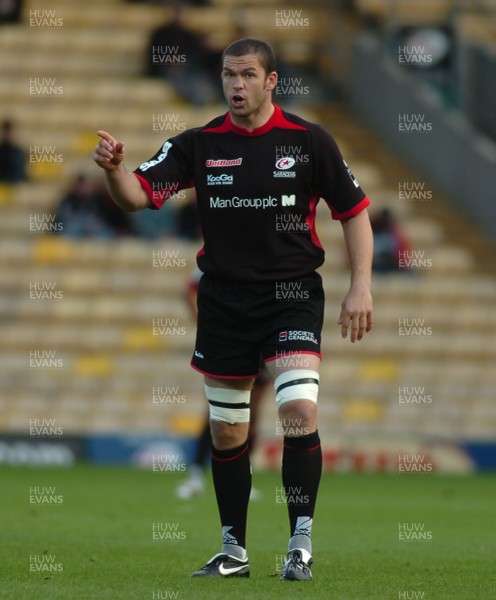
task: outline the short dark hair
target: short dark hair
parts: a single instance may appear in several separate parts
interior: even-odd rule
[[[232,43],[225,49],[222,55],[222,66],[223,66],[225,56],[232,56],[238,57],[250,54],[255,54],[259,56],[260,62],[267,75],[276,70],[276,61],[274,51],[266,42],[253,38],[243,38]]]

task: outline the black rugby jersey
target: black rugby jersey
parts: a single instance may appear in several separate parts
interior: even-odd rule
[[[274,113],[267,123],[251,132],[234,124],[228,113],[213,120],[205,126],[188,130],[168,140],[152,158],[142,164],[134,172],[155,207],[159,209],[167,199],[182,189],[195,186],[204,244],[197,256],[198,267],[205,273],[231,281],[275,281],[300,277],[317,269],[324,261],[324,252],[315,229],[316,205],[321,197],[326,201],[334,219],[344,219],[356,215],[370,203],[345,163],[335,142],[320,126],[288,113],[275,106]]]

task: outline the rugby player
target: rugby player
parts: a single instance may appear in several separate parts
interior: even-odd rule
[[[212,440],[212,473],[222,529],[222,548],[193,577],[249,577],[250,569],[245,537],[251,474],[247,440],[250,392],[262,357],[274,381],[279,419],[283,429],[282,479],[286,494],[290,528],[288,550],[280,578],[287,580],[310,580],[313,561],[311,539],[314,512],[322,467],[322,454],[317,424],[321,332],[324,308],[322,281],[316,270],[324,263],[324,252],[315,229],[316,206],[321,197],[330,208],[332,219],[340,220],[350,265],[350,286],[343,300],[338,321],[342,336],[356,342],[372,329],[371,267],[373,243],[367,208],[369,200],[350,171],[332,137],[319,126],[284,111],[271,101],[278,78],[273,50],[264,41],[248,38],[231,43],[223,52],[221,78],[228,111],[202,127],[190,129],[166,141],[156,154],[132,172],[126,170],[124,144],[105,131],[99,131],[100,140],[94,154],[95,162],[104,169],[109,190],[116,203],[125,210],[157,209],[178,190],[195,186],[204,243],[196,258],[203,275],[199,284],[197,335],[191,366],[204,375],[205,391],[209,405]]]

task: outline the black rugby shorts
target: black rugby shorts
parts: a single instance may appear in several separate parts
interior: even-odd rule
[[[260,358],[265,362],[276,360],[280,365],[295,368],[304,368],[304,356],[310,354],[321,357],[320,347],[324,310],[324,294],[320,275],[314,272],[298,279],[273,282],[231,282],[217,279],[208,275],[202,275],[198,291],[198,317],[196,343],[191,363],[193,368],[208,376],[229,379],[255,378],[259,370]]]

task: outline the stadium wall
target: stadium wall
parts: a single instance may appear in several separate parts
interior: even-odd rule
[[[50,467],[68,468],[78,463],[140,467],[163,473],[174,472],[184,472],[193,460],[197,439],[190,436],[178,436],[165,433],[142,434],[119,433],[46,436],[17,433],[0,433],[0,466],[45,468]],[[386,436],[362,435],[358,438],[341,438],[336,434],[323,439],[323,454],[324,470],[331,472],[380,472],[402,474],[434,473],[445,474],[463,474],[496,470],[496,441],[456,442],[444,439],[419,436]],[[279,470],[281,462],[281,439],[262,439],[257,446],[253,462],[257,470]],[[402,462],[402,457],[408,457],[408,464]]]
[[[494,102],[496,95],[496,54],[494,48],[475,41],[460,42],[458,65],[456,80],[457,84],[457,95],[464,111],[478,127],[496,139],[496,112]]]
[[[361,33],[354,44],[351,95],[351,104],[353,112],[401,156],[452,199],[453,203],[489,236],[492,240],[496,240],[496,143],[480,134],[460,112],[446,109],[439,98],[424,85],[410,77],[386,55],[381,41],[371,33]],[[415,115],[426,126],[423,131],[400,131],[399,124],[400,115]]]

